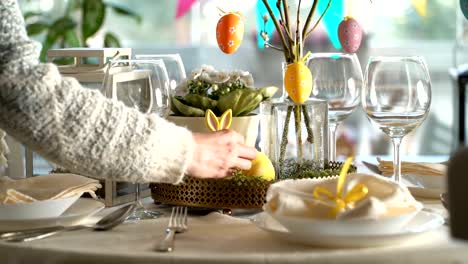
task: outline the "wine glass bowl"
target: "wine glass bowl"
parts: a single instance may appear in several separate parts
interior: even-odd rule
[[[349,116],[359,104],[360,100],[361,87],[363,82],[362,70],[358,59],[355,54],[337,53],[312,53],[307,60],[307,65],[312,74],[313,82],[313,88],[311,97],[319,99],[326,100],[328,104],[329,126],[329,160],[336,161],[336,141],[335,137],[337,125]]]
[[[169,78],[164,64],[162,60],[158,60],[120,59],[115,60],[111,60],[103,82],[103,89],[107,97],[123,102],[127,106],[137,110],[145,114],[155,114],[165,118],[170,112],[169,104],[170,97],[169,84]],[[140,192],[140,184],[135,183],[135,199],[136,209],[128,219],[132,221],[144,219],[155,218],[159,216],[159,212],[145,209],[141,201]]]
[[[170,91],[173,93],[176,87],[186,78],[186,74],[184,65],[180,54],[176,53],[174,54],[139,54],[135,55],[135,59],[148,59],[152,60],[159,59],[163,61],[165,65],[168,74]]]
[[[416,56],[409,57],[371,57],[368,62],[364,81],[362,103],[364,109],[370,121],[379,128],[392,139],[394,150],[394,180],[399,182],[401,175],[399,146],[403,137],[416,128],[424,121],[429,112],[431,101],[431,83],[428,70],[423,58]]]

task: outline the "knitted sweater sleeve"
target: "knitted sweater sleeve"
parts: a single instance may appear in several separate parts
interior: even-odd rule
[[[42,64],[38,62],[38,51],[36,43],[29,39],[26,33],[23,19],[16,0],[0,0],[0,128],[49,160],[79,173],[90,176],[115,179],[120,181],[159,182],[177,183],[181,181],[187,166],[193,155],[194,142],[191,132],[184,128],[176,126],[155,115],[145,115],[120,103],[108,99],[96,91],[82,88],[76,80],[71,78],[62,78],[55,66],[51,64]]]

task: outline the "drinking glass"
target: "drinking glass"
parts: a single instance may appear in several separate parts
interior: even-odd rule
[[[173,94],[175,89],[180,82],[186,79],[186,74],[184,65],[180,55],[177,53],[175,54],[143,54],[135,55],[135,59],[159,59],[163,60],[167,70],[170,82],[169,84],[171,92]]]
[[[111,60],[103,84],[106,96],[116,100],[122,101],[126,106],[136,109],[146,114],[157,114],[162,117],[166,117],[169,113],[169,78],[164,64],[162,60],[139,60],[123,59],[121,60]],[[159,216],[160,212],[145,209],[142,203],[140,195],[140,184],[135,183],[135,203],[137,207],[133,214],[129,216],[128,220],[137,220],[155,218]]]
[[[329,155],[328,159],[331,161],[336,161],[336,130],[339,123],[348,117],[359,104],[360,93],[363,81],[362,70],[358,59],[355,54],[336,53],[312,53],[307,60],[307,65],[312,74],[313,80],[313,87],[311,97],[319,99],[326,100],[328,104],[329,125]]]
[[[363,90],[362,105],[367,114],[368,118],[392,139],[394,154],[393,165],[394,173],[393,178],[396,182],[400,182],[401,175],[400,146],[403,137],[422,123],[428,114],[431,102],[431,83],[429,73],[423,58],[416,56],[409,56],[407,57],[371,57],[368,62],[365,75]]]

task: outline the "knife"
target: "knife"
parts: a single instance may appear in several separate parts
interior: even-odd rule
[[[382,173],[379,169],[377,165],[364,161],[361,162],[372,172],[377,174],[382,175],[381,173]]]

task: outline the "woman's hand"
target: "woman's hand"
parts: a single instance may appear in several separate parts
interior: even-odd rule
[[[250,169],[252,160],[256,158],[257,152],[255,148],[244,145],[244,138],[236,132],[231,130],[224,130],[211,133],[193,133],[193,137],[195,142],[195,149],[192,161],[188,166],[187,173],[192,176],[202,178],[220,178],[230,176],[233,170],[237,168],[244,170]]]

